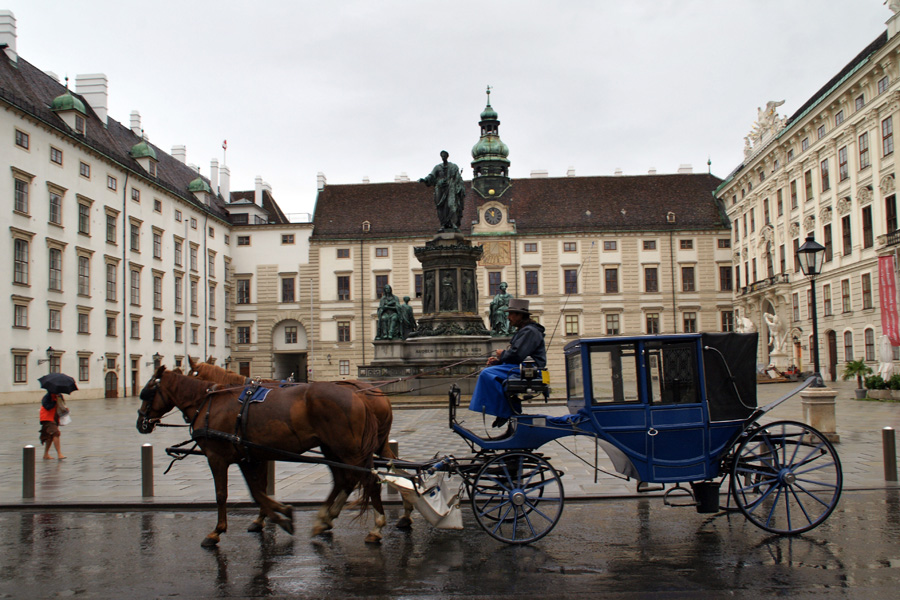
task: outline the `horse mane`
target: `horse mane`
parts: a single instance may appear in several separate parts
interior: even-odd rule
[[[215,365],[207,363],[200,363],[192,362],[192,368],[197,374],[196,378],[210,381],[224,385],[242,385],[246,382],[246,378],[242,375]]]
[[[159,386],[172,396],[196,398],[205,397],[215,382],[198,378],[188,376],[174,371],[165,370],[159,378],[160,381]]]

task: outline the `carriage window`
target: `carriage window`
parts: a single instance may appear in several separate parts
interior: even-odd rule
[[[567,384],[567,393],[568,399],[583,399],[584,395],[583,376],[581,356],[580,351],[566,356]]]
[[[634,344],[599,345],[591,348],[592,405],[617,402],[636,402],[640,400],[638,382],[638,355]]]
[[[690,342],[673,342],[671,343],[651,343],[646,345],[650,380],[648,384],[651,403],[666,404],[676,403],[687,404],[699,402],[698,373],[695,344]]]

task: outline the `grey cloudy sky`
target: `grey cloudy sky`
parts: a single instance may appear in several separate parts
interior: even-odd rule
[[[522,178],[539,168],[561,177],[573,166],[578,175],[611,175],[617,167],[630,174],[674,172],[684,162],[703,172],[709,157],[713,173],[724,178],[742,159],[743,141],[766,100],[786,100],[779,113],[789,115],[882,31],[891,11],[879,0],[498,0],[332,0],[236,1],[6,0],[17,19],[19,55],[38,67],[74,79],[76,74],[102,72],[109,76],[110,116],[127,125],[131,110],[139,110],[149,139],[163,149],[186,144],[189,159],[208,177],[210,158],[222,159],[221,140],[227,139],[233,190],[251,189],[258,174],[272,185],[275,198],[287,213],[313,212],[317,172],[324,171],[330,184],[391,181],[403,171],[414,180],[427,174],[445,148],[470,179],[471,148],[479,138],[478,120],[488,83],[501,121],[500,136],[510,146],[511,176]]]

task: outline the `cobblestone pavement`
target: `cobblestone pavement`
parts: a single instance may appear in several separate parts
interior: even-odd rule
[[[138,398],[79,400],[76,392],[69,401],[74,423],[62,428],[62,447],[66,460],[41,460],[42,449],[36,448],[36,490],[34,499],[22,499],[22,457],[25,444],[38,445],[38,408],[37,404],[0,406],[0,425],[6,433],[0,449],[0,506],[95,505],[213,504],[214,496],[212,479],[204,458],[192,456],[176,463],[168,474],[163,473],[170,463],[164,449],[188,438],[186,428],[162,428],[145,437],[135,430]],[[836,410],[839,454],[843,467],[846,490],[897,487],[895,483],[885,482],[882,460],[882,427],[900,428],[900,404],[853,400],[853,381],[828,384],[838,391]],[[464,441],[449,430],[445,397],[433,397],[434,407],[395,410],[392,437],[399,442],[399,455],[408,460],[423,460],[446,453],[462,457],[470,452]],[[589,464],[593,462],[594,446],[590,439],[570,437],[544,446],[541,450],[564,475],[566,497],[605,496],[627,496],[636,494],[635,481],[624,481],[601,473],[597,478]],[[276,470],[276,496],[283,501],[297,504],[323,501],[331,487],[330,472],[323,466],[278,462]],[[154,462],[154,496],[145,499],[141,494],[141,445],[153,444]],[[784,419],[803,420],[799,394],[765,416],[765,421]],[[758,387],[758,401],[761,406],[788,393],[796,384],[765,384]],[[230,470],[229,502],[250,502],[249,494],[237,469]],[[458,418],[475,433],[485,431],[482,416],[462,409]],[[566,413],[565,406],[532,404],[526,412],[560,415]],[[614,470],[600,451],[601,467]],[[173,415],[166,420],[179,424],[181,419]]]

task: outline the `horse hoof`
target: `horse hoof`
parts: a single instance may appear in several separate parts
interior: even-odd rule
[[[294,527],[292,522],[288,520],[281,520],[277,523],[282,529],[291,535],[295,534],[294,533]]]
[[[411,518],[407,517],[401,517],[396,524],[396,528],[403,530],[408,530],[412,528],[412,523]]]
[[[370,533],[366,536],[365,540],[365,544],[380,544],[382,540],[382,538],[374,534]]]
[[[331,526],[323,525],[315,525],[312,530],[312,536],[316,536],[321,535],[331,530],[332,528]]]
[[[253,521],[248,527],[247,531],[253,533],[258,533],[263,531],[263,525],[264,524]]]
[[[218,537],[211,537],[209,536],[205,538],[201,544],[202,547],[208,548],[217,546],[219,541]]]

